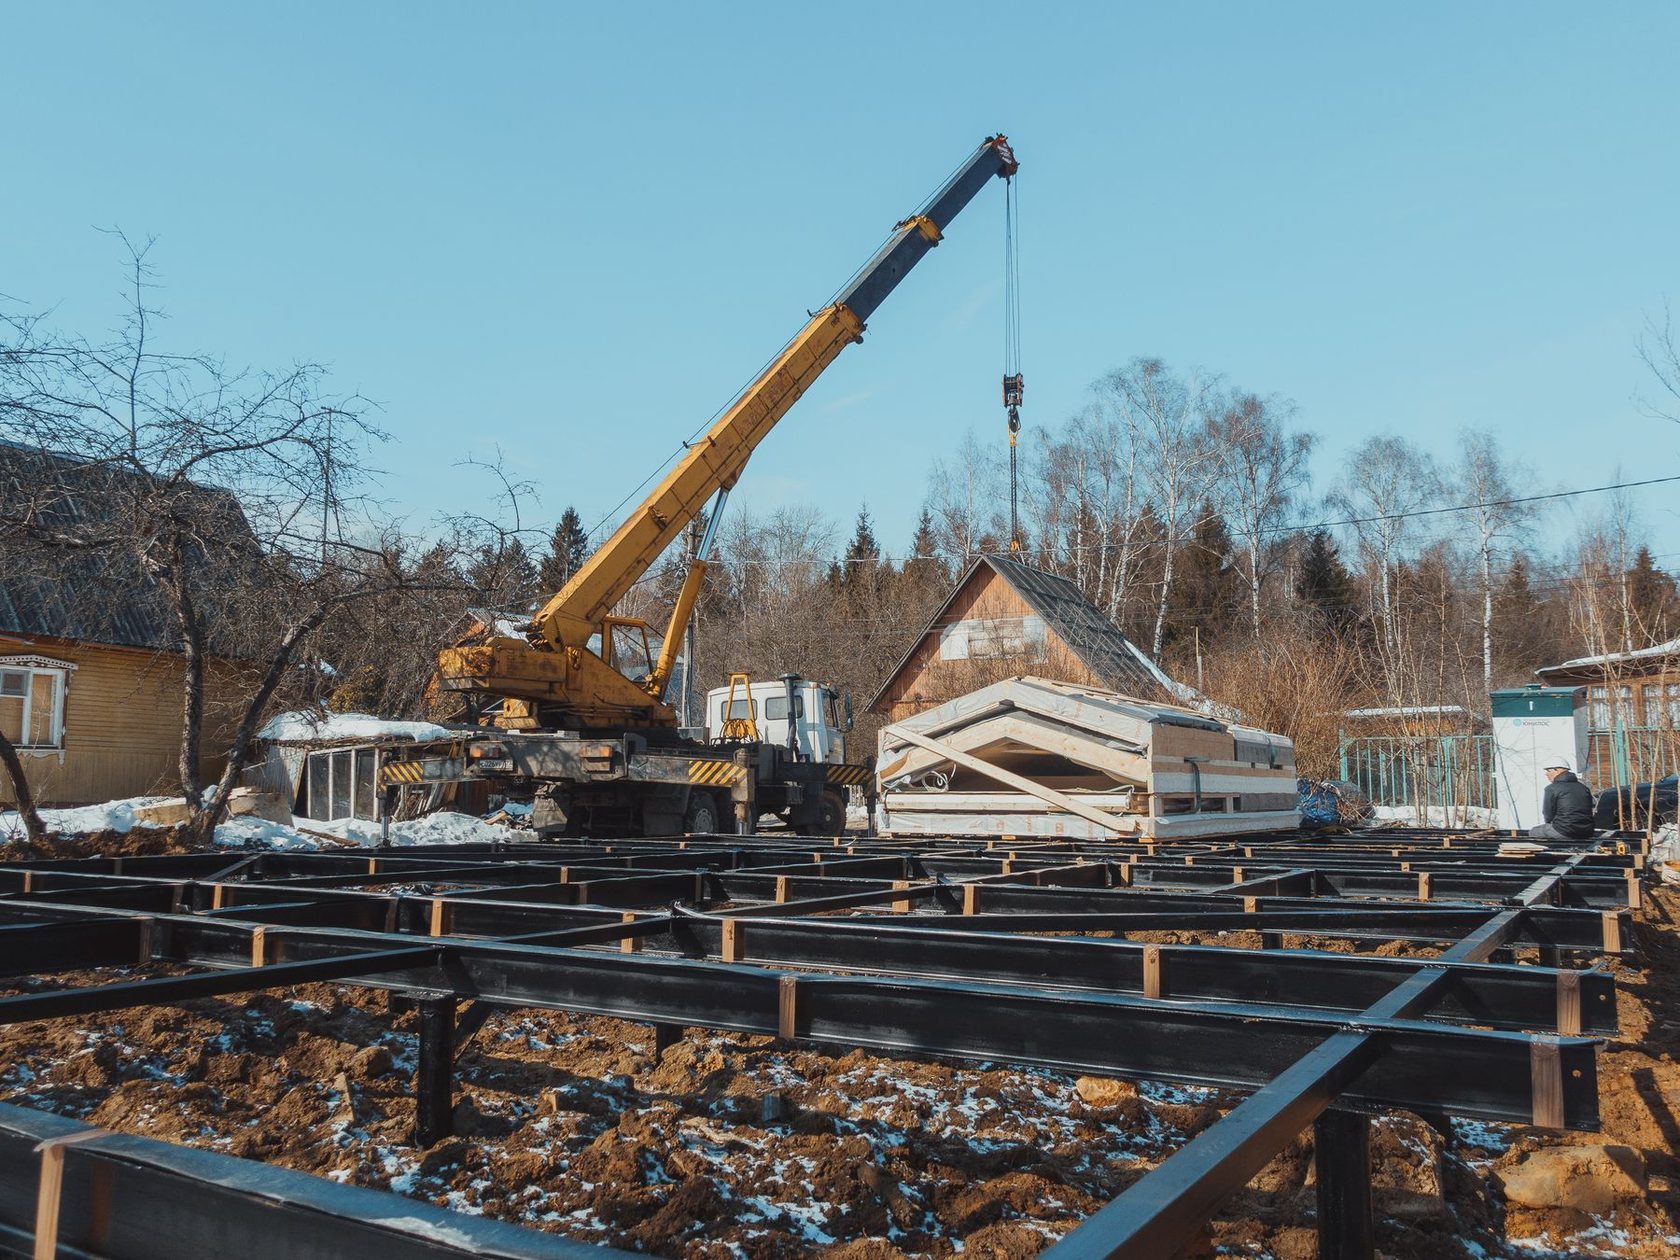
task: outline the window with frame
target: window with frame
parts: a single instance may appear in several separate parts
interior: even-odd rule
[[[1590,726],[1594,729],[1607,729],[1610,725],[1610,709],[1607,698],[1607,688],[1601,685],[1589,687]]]
[[[788,714],[788,704],[786,696],[772,696],[766,699],[764,713],[766,721],[785,721]],[[801,719],[805,716],[802,696],[796,693],[794,697],[794,714]]]
[[[1042,618],[1034,616],[996,618],[967,618],[941,629],[939,652],[942,660],[997,659],[1019,658],[1029,663],[1040,663],[1046,660],[1046,625]]]
[[[306,773],[305,815],[315,820],[330,821],[350,817],[365,819],[377,818],[378,810],[376,792],[377,759],[374,748],[317,751],[308,755]]]
[[[55,750],[63,748],[66,684],[71,665],[41,657],[0,657],[0,732],[16,747],[23,750]]]

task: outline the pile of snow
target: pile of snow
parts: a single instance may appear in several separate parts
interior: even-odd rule
[[[339,847],[323,836],[336,836],[358,846],[373,847],[381,841],[380,823],[363,819],[342,819],[330,822],[294,816],[289,825],[251,816],[228,818],[217,827],[215,844],[225,847],[276,850],[329,850]],[[391,844],[406,847],[501,842],[529,838],[530,833],[461,813],[443,811],[391,824]],[[127,832],[135,828],[161,826],[137,818],[134,811],[145,806],[180,800],[174,797],[147,796],[70,809],[42,809],[40,813],[47,831],[69,836],[104,831]],[[0,811],[0,843],[23,839],[25,834],[21,819],[15,811]]]
[[[409,846],[503,842],[513,837],[509,828],[474,816],[448,811],[441,811],[410,820],[394,821],[390,827],[392,845]],[[296,817],[293,824],[311,831],[340,837],[363,846],[377,845],[382,837],[378,821],[348,818],[328,822]],[[330,842],[320,841],[318,847],[332,847]],[[219,828],[218,843],[222,842]],[[310,840],[305,834],[301,839]]]
[[[360,713],[327,713],[308,711],[296,711],[277,715],[258,731],[258,738],[272,742],[295,743],[338,741],[410,740],[427,741],[450,739],[453,733],[448,729],[435,723],[382,718]]]
[[[85,834],[103,831],[127,832],[137,826],[158,826],[135,818],[135,809],[167,802],[178,798],[163,796],[144,796],[82,807],[61,809],[41,809],[39,813],[47,831],[68,834]],[[25,834],[20,815],[15,811],[0,811],[0,842],[21,839]]]
[[[1407,825],[1450,828],[1484,828],[1497,826],[1497,811],[1493,809],[1467,806],[1393,806],[1379,805],[1374,808],[1373,821],[1386,822],[1399,822]]]

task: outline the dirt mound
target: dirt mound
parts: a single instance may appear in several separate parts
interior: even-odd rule
[[[24,838],[0,844],[0,862],[105,856],[116,857],[165,855],[206,851],[204,846],[193,844],[186,827],[135,827],[128,831],[106,830],[68,835],[49,833],[41,843]]]

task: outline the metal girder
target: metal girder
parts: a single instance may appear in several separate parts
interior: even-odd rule
[[[1074,937],[1028,938],[828,920],[748,919],[727,911],[716,916],[685,915],[675,924],[678,936],[690,934],[709,955],[722,955],[725,923],[736,922],[730,939],[735,960],[767,965],[1061,987],[1100,992],[1144,993],[1149,978],[1158,997],[1200,1002],[1242,1002],[1313,1011],[1363,1011],[1420,967],[1417,960],[1324,954],[1316,951],[1258,951],[1206,946],[1145,945],[1121,940]],[[1450,964],[1450,979],[1435,992],[1427,1012],[1435,1018],[1506,1029],[1613,1034],[1618,1030],[1613,980],[1606,972],[1464,964]],[[1559,1028],[1559,1015],[1566,1007],[1571,1028]]]
[[[254,966],[185,976],[162,977],[4,997],[0,997],[0,1025],[94,1013],[327,980],[343,980],[435,964],[441,952],[431,945],[351,953],[307,960]],[[251,935],[253,953],[263,948],[264,937]]]
[[[241,1260],[297,1260],[325,1256],[365,1256],[388,1260],[441,1260],[482,1256],[495,1260],[603,1260],[632,1254],[442,1209],[424,1201],[348,1185],[277,1166],[125,1134],[103,1132],[53,1114],[0,1103],[0,1250],[9,1255],[52,1254],[104,1260],[155,1260],[157,1256],[237,1257]],[[43,1176],[56,1178],[56,1211],[43,1212]],[[52,1230],[56,1244],[41,1245],[38,1230]],[[42,1144],[55,1153],[44,1158]]]
[[[475,943],[449,948],[444,967],[385,973],[374,984],[443,991],[515,1005],[770,1035],[785,1032],[783,981],[793,982],[800,996],[792,1032],[800,1041],[913,1055],[945,1054],[1139,1078],[1171,1079],[1228,1088],[1258,1088],[1347,1022],[1345,1017],[1251,1004],[1180,1003],[1116,994],[1039,990],[909,979],[810,976],[680,959]],[[1385,1050],[1376,1068],[1348,1096],[1365,1106],[1434,1110],[1507,1122],[1531,1122],[1533,1117],[1529,1037],[1395,1018],[1371,1025]],[[1598,1123],[1594,1041],[1578,1037],[1555,1037],[1567,1127],[1593,1128]],[[302,956],[340,951],[343,943],[300,930],[286,933],[287,952]]]

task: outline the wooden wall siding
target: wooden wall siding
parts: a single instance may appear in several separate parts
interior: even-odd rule
[[[1051,627],[1045,627],[1045,660],[1003,657],[948,661],[940,657],[940,630],[961,620],[1036,617],[1036,612],[992,569],[982,566],[954,599],[950,608],[922,639],[881,700],[887,722],[900,721],[953,698],[1009,677],[1028,674],[1077,684],[1103,686]]]
[[[178,656],[81,644],[0,639],[0,654],[34,653],[77,665],[68,677],[62,750],[20,752],[33,790],[41,806],[74,805],[180,790],[177,776],[183,664]],[[215,662],[208,681],[204,749],[215,754],[224,747],[232,725],[227,712],[236,693],[233,667]],[[219,773],[222,759],[208,756],[201,765],[205,774]],[[15,803],[9,784],[0,780],[0,804]]]

